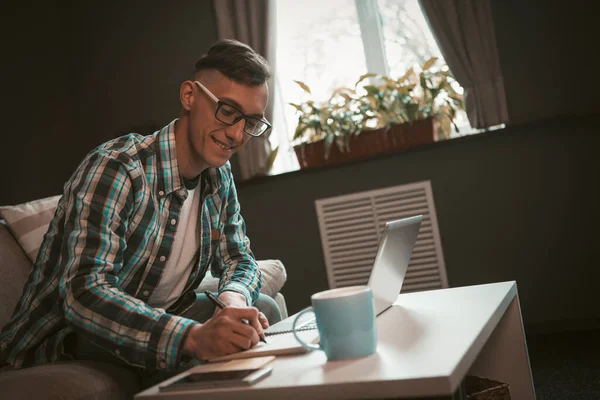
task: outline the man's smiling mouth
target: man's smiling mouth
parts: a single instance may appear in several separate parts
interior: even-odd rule
[[[211,137],[212,139],[217,145],[225,150],[230,151],[234,149],[236,147],[234,146],[230,146],[220,141],[213,137]]]

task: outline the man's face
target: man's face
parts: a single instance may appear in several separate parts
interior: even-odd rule
[[[216,168],[225,164],[251,137],[244,132],[245,119],[242,119],[232,126],[219,121],[215,116],[217,103],[194,83],[189,111],[190,115],[188,130],[189,143],[191,147],[191,154],[196,164],[202,167],[211,167]],[[258,86],[250,86],[236,82],[226,77],[217,71],[204,71],[195,78],[200,82],[222,102],[233,106],[249,116],[263,118],[268,99],[268,89],[266,84]]]

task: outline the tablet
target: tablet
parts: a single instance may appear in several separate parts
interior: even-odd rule
[[[267,366],[259,368],[203,372],[192,372],[175,381],[165,384],[159,385],[159,390],[164,391],[171,391],[194,390],[210,388],[244,386],[249,386],[270,375],[273,367]]]

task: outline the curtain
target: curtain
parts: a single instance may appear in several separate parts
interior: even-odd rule
[[[470,122],[474,128],[482,129],[509,121],[503,77],[500,67],[491,9],[490,0],[419,0],[422,10],[437,41],[441,52],[454,76],[464,89],[466,111]]]
[[[269,61],[272,76],[274,73],[274,42],[269,36],[274,17],[271,11],[269,0],[213,0],[216,14],[218,33],[219,39],[231,38],[247,44]],[[242,180],[246,180],[258,176],[266,175],[268,167],[268,158],[271,152],[271,148],[267,133],[257,137],[252,137],[237,154]],[[272,122],[273,100],[273,86],[271,78],[269,82],[269,101],[265,115],[268,120]]]

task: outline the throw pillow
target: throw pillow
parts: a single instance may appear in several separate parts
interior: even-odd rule
[[[269,259],[265,260],[257,260],[263,279],[263,284],[261,289],[261,293],[274,297],[282,288],[287,279],[286,269],[281,261],[276,259]]]
[[[13,206],[0,206],[0,217],[5,220],[7,226],[24,251],[31,262],[35,261],[44,236],[53,217],[60,198],[60,194],[55,196],[49,197]]]

